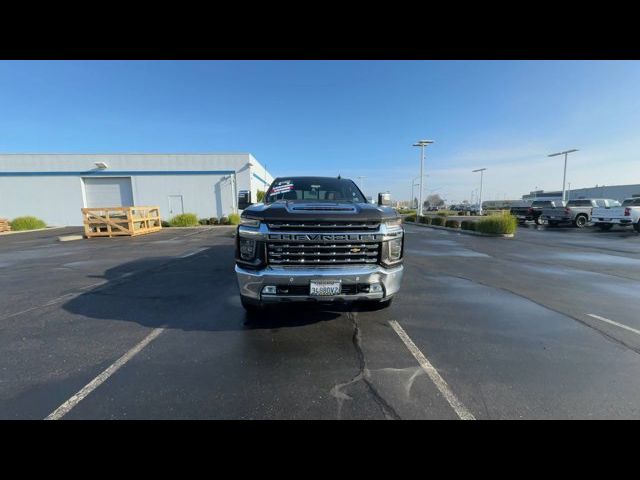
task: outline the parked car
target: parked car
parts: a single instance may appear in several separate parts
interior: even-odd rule
[[[577,199],[568,201],[565,206],[558,206],[551,208],[544,208],[541,215],[542,219],[548,222],[549,226],[556,226],[560,224],[571,224],[578,228],[584,228],[591,222],[592,216],[592,212],[594,208],[620,205],[619,201],[612,199]]]
[[[610,230],[614,225],[618,225],[622,227],[627,226],[633,226],[636,232],[640,233],[640,197],[632,197],[634,198],[625,199],[621,205],[594,208],[592,215],[592,222],[604,231]]]
[[[537,225],[541,225],[546,222],[541,217],[544,208],[553,208],[561,206],[561,200],[534,200],[530,206],[526,206],[512,207],[510,211],[511,214],[517,217],[518,221],[522,224],[528,221],[534,221]]]

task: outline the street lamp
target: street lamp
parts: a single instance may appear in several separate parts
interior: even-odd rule
[[[416,180],[420,179],[419,175],[412,180],[411,191],[411,204],[413,207],[414,197],[414,187],[416,184]]]
[[[563,190],[562,199],[564,203],[566,200],[565,195],[566,197],[566,192],[565,185],[566,179],[567,161],[567,157],[569,153],[577,152],[579,150],[577,149],[571,149],[569,150],[548,155],[548,157],[556,157],[554,156],[564,155],[564,164],[563,185]]]
[[[480,172],[481,174],[480,188],[479,195],[479,212],[481,216],[482,214],[482,199],[483,179],[483,172],[488,169],[486,168],[480,168],[482,169],[477,169],[472,171],[473,173]]]
[[[422,216],[423,200],[423,175],[424,153],[424,147],[435,142],[431,140],[420,140],[412,145],[414,146],[419,146],[421,149],[420,177],[420,189],[419,198],[418,215]]]

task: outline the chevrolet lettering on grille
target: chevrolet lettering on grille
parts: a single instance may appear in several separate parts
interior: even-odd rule
[[[271,233],[267,235],[269,240],[282,241],[313,242],[346,242],[355,241],[374,242],[380,240],[383,236],[380,234],[362,234],[358,233],[348,234],[326,234],[320,233],[316,234],[312,233],[306,234],[301,234]]]

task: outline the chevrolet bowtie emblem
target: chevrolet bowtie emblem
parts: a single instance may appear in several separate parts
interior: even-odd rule
[[[355,253],[357,253],[361,251],[361,249],[359,248],[352,248],[351,247],[350,252]]]

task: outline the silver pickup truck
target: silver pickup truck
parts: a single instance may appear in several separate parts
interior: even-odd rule
[[[605,207],[620,206],[619,201],[612,199],[575,199],[568,202],[564,205],[551,208],[547,208],[543,209],[541,216],[543,220],[548,222],[549,226],[557,226],[560,224],[571,224],[578,228],[584,228],[591,222],[593,209],[599,207]]]
[[[387,307],[400,288],[403,271],[404,230],[400,216],[379,197],[378,205],[369,203],[353,180],[325,177],[277,177],[266,193],[264,203],[240,206],[243,211],[236,239],[236,270],[242,304],[249,314],[258,313],[266,304],[293,302],[317,302],[326,303],[365,301],[374,303],[380,308]]]

